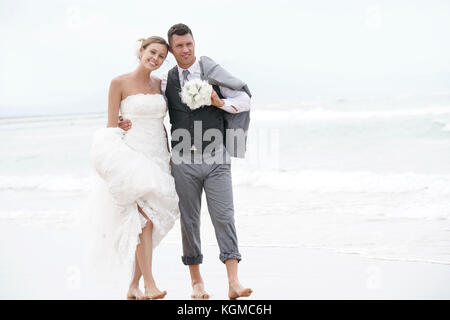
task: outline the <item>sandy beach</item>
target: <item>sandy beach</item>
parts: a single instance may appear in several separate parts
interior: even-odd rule
[[[240,276],[243,283],[255,289],[251,299],[444,299],[450,299],[450,267],[446,265],[417,262],[405,262],[370,259],[355,255],[336,253],[326,250],[295,248],[259,247],[244,247],[240,248],[243,258],[240,267]],[[82,263],[82,254],[78,233],[76,229],[60,230],[36,226],[20,226],[12,222],[2,222],[0,229],[1,238],[0,261],[0,299],[125,299],[126,287],[118,283],[107,286],[92,279]],[[190,299],[190,292],[188,270],[181,262],[181,245],[163,243],[155,252],[154,271],[159,287],[168,291],[167,299]],[[205,261],[201,268],[203,272],[208,291],[212,294],[212,299],[227,299],[226,270],[218,258],[218,247],[207,244],[204,248]]]

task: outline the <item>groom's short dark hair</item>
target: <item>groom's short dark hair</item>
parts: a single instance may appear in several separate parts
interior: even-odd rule
[[[191,29],[186,25],[181,23],[179,23],[174,25],[169,29],[168,34],[168,38],[169,44],[171,41],[171,37],[175,34],[181,36],[186,34],[190,34],[193,38],[193,35]]]

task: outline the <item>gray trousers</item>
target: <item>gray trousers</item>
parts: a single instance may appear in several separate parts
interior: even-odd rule
[[[216,238],[220,249],[220,254],[219,258],[224,264],[226,260],[233,258],[239,261],[242,259],[238,249],[238,244],[234,220],[234,212],[232,186],[231,171],[231,164],[205,164],[207,163],[195,164],[182,163],[180,164],[172,164],[172,174],[174,178],[176,190],[179,197],[180,220],[181,226],[183,250],[182,262],[186,265],[202,264],[203,256],[201,252],[200,225],[200,217],[202,193],[204,188],[205,191],[208,209],[215,231]]]

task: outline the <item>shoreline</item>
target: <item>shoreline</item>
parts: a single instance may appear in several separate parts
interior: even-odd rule
[[[290,249],[311,250],[315,250],[345,255],[355,256],[360,257],[365,259],[385,261],[399,262],[403,262],[420,263],[441,265],[446,266],[450,266],[450,262],[435,261],[429,260],[414,259],[402,258],[395,258],[383,257],[371,256],[356,252],[346,252],[331,248],[323,247],[306,246],[294,245],[258,245],[240,244],[239,247],[242,248],[253,248],[257,249],[272,248],[277,248],[284,249],[282,248]],[[207,243],[209,244],[202,244],[202,246],[215,247],[218,245]],[[165,245],[178,245],[173,242],[169,242]]]

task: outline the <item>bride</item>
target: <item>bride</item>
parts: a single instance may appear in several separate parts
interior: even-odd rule
[[[164,61],[168,53],[168,44],[163,38],[154,36],[142,40],[139,52],[139,64],[134,71],[119,76],[111,80],[108,103],[108,119],[107,128],[99,129],[94,136],[91,152],[91,162],[100,179],[94,190],[89,209],[93,225],[98,226],[98,238],[93,245],[97,247],[95,255],[98,261],[100,257],[105,265],[117,263],[130,269],[131,281],[127,295],[128,299],[161,299],[168,293],[158,288],[152,273],[152,256],[153,250],[172,227],[179,216],[178,200],[172,175],[170,173],[170,154],[167,135],[163,122],[167,109],[166,102],[160,91],[160,79],[151,75],[152,71],[157,70]],[[118,127],[119,111],[122,118],[132,120],[133,127],[126,132]],[[145,292],[139,290],[139,281],[142,275],[144,280]]]

